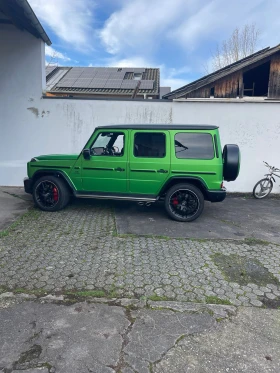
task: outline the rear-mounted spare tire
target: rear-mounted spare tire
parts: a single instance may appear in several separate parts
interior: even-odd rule
[[[223,176],[225,181],[234,181],[238,177],[240,166],[240,151],[238,146],[233,144],[228,144],[224,146],[223,153]]]

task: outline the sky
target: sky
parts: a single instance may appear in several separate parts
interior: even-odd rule
[[[260,31],[258,49],[270,46],[274,46],[280,43],[279,31],[280,21],[280,0],[236,0],[232,1],[222,0],[28,0],[52,42],[50,47],[46,46],[46,62],[52,61],[62,66],[99,66],[122,67],[160,67],[160,76],[161,86],[170,86],[173,90],[201,77],[207,73],[207,67],[211,69],[211,61],[218,44],[228,38],[235,28],[254,23]]]

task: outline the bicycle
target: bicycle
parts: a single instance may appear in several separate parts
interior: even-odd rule
[[[273,188],[273,182],[275,183],[276,182],[274,176],[279,177],[280,179],[280,175],[278,175],[274,172],[280,172],[280,169],[277,168],[273,166],[271,166],[266,162],[264,162],[265,166],[269,168],[269,173],[265,174],[266,178],[262,179],[256,183],[256,184],[253,189],[253,196],[258,199],[260,199],[264,198],[270,194]]]

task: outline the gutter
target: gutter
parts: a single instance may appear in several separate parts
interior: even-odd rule
[[[33,26],[38,32],[42,40],[43,40],[49,47],[52,43],[42,26],[34,12],[29,4],[26,0],[16,0],[18,4],[18,5],[22,7],[26,16],[31,22]]]

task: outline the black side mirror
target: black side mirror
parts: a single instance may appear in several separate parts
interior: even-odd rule
[[[83,156],[85,160],[89,160],[91,156],[90,151],[90,149],[84,149],[83,152]]]

